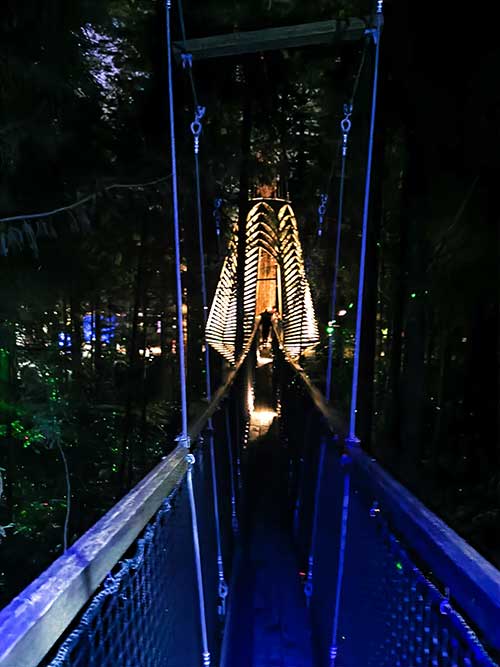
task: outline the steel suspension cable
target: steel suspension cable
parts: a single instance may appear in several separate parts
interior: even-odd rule
[[[188,74],[190,82],[195,108],[199,106],[197,93],[194,78],[192,71],[192,54],[185,52],[181,56],[183,67],[188,70]],[[184,17],[183,5],[182,0],[178,0],[178,7],[182,40],[185,45],[187,43]]]
[[[339,158],[342,154],[342,145],[339,145],[338,150],[336,151],[331,163],[329,174],[326,184],[326,188],[324,193],[320,194],[320,204],[318,208],[318,226],[317,237],[322,237],[322,230],[323,220],[326,215],[331,185]],[[362,53],[357,72],[356,73],[350,98],[348,105],[352,108],[354,107],[354,103],[360,80],[366,58],[367,49],[369,41],[365,39],[365,41]]]
[[[357,398],[359,373],[359,361],[363,304],[363,298],[366,252],[370,191],[375,119],[376,115],[377,90],[381,33],[383,0],[377,0],[377,8],[375,18],[375,28],[371,31],[375,44],[375,52],[371,111],[367,161],[363,212],[362,235],[358,290],[354,359],[352,382],[349,431],[347,442],[351,444],[360,444],[355,432],[356,426]]]
[[[201,198],[199,155],[200,136],[202,131],[201,121],[206,111],[205,107],[199,105],[195,82],[192,70],[192,55],[186,52],[182,56],[183,68],[187,70],[190,82],[195,110],[195,117],[190,127],[194,140],[195,185],[196,189],[196,202],[199,248],[201,285],[204,335],[203,333],[205,376],[205,391],[208,404],[212,399],[211,382],[210,352],[206,336],[206,326],[208,315],[208,306],[204,244],[203,237],[203,222]],[[207,428],[209,443],[212,483],[212,493],[216,539],[218,578],[218,589],[220,604],[218,608],[221,615],[225,615],[225,603],[228,592],[228,587],[225,579],[221,535],[216,462],[215,453],[214,428],[211,416],[208,421]],[[186,33],[182,0],[178,0],[178,5],[182,39],[186,44]]]
[[[355,419],[358,375],[359,367],[359,346],[364,278],[364,267],[365,257],[371,169],[378,74],[383,0],[377,0],[376,24],[372,32],[375,43],[375,55],[373,87],[369,141],[363,217],[362,248],[361,255],[356,328],[355,351],[355,367],[353,373],[353,385],[351,401],[351,417],[349,435],[345,442],[349,445],[354,445],[360,443],[355,434]],[[338,653],[338,637],[340,608],[342,592],[349,513],[350,495],[350,472],[349,465],[352,459],[345,453],[341,460],[344,470],[344,481],[341,526],[335,595],[335,600],[332,623],[332,631],[329,654],[329,667],[335,667]]]
[[[183,303],[181,271],[180,231],[177,174],[177,165],[175,131],[172,61],[171,32],[170,20],[171,0],[166,0],[166,23],[168,58],[168,79],[169,101],[170,132],[172,177],[172,191],[174,234],[174,241],[176,268],[175,272],[176,280],[177,322],[180,377],[182,424],[181,440],[184,445],[189,447],[186,383],[184,333],[182,307]]]
[[[351,117],[353,110],[353,105],[366,55],[367,44],[366,41],[353,87],[350,102],[344,105],[344,117],[340,124],[342,136],[341,151],[341,171],[339,189],[338,214],[335,257],[330,306],[330,325],[333,330],[329,333],[326,381],[326,398],[329,403],[331,396],[331,392],[333,357],[334,327],[338,278],[338,273],[340,258],[340,245],[343,214],[344,191],[348,138],[351,127]],[[318,519],[321,490],[321,484],[326,446],[326,439],[322,438],[318,460],[318,467],[316,475],[316,480],[310,548],[308,559],[308,569],[306,583],[304,589],[308,605],[313,591],[314,560],[317,537]],[[328,199],[328,194],[322,200],[320,215],[326,213],[326,206]],[[329,181],[329,187],[333,177],[334,161],[332,165]]]
[[[171,0],[166,0],[166,17],[167,51],[169,106],[172,173],[172,190],[176,269],[176,285],[178,330],[182,420],[182,432],[178,439],[182,445],[188,449],[190,445],[187,424],[187,407],[184,336],[182,305],[182,286],[180,265],[181,263],[178,194],[177,185],[177,169],[175,135],[172,58],[171,23],[170,17],[171,9]],[[194,454],[188,453],[186,458],[188,465],[186,476],[190,507],[198,595],[202,648],[202,659],[204,667],[210,667],[211,658],[208,643],[202,570],[196,504],[193,485],[192,470],[195,460]]]
[[[306,581],[304,586],[304,590],[307,606],[309,607],[313,591],[313,583],[314,561],[316,550],[317,533],[320,502],[321,484],[322,474],[326,449],[326,438],[322,436],[318,462],[316,479],[312,527],[310,549],[308,559],[308,568]]]
[[[350,461],[348,455],[343,455],[343,459],[342,463],[345,469],[343,493],[343,500],[340,530],[339,555],[338,562],[335,601],[332,625],[332,631],[329,654],[330,663],[330,667],[335,667],[338,650],[337,642],[338,638],[339,614],[343,580],[346,547],[350,497],[350,472],[348,468]]]
[[[230,473],[231,497],[231,505],[232,529],[234,534],[238,534],[238,522],[236,510],[236,500],[235,477],[234,463],[233,454],[231,434],[230,420],[229,405],[227,404],[225,408],[226,443],[227,442]]]
[[[191,125],[191,129],[194,139],[195,184],[196,188],[197,216],[202,300],[204,335],[203,334],[205,369],[206,393],[207,402],[210,403],[212,398],[211,383],[210,352],[206,336],[206,326],[208,314],[208,306],[206,282],[206,273],[204,249],[202,215],[199,157],[199,149],[200,137],[202,129],[201,120],[205,112],[205,108],[198,106],[195,112],[195,119]],[[219,582],[218,591],[220,600],[219,611],[221,615],[225,615],[225,602],[228,592],[228,587],[225,579],[223,558],[222,551],[217,476],[215,454],[214,429],[211,416],[208,421],[208,431],[212,478],[212,490],[216,539],[218,578]]]
[[[350,117],[352,113],[352,105],[345,105],[344,109],[345,113],[345,118],[341,121],[342,139],[342,152],[341,171],[339,189],[338,214],[334,271],[331,296],[330,317],[330,323],[331,331],[329,331],[328,352],[326,383],[326,399],[329,403],[331,396],[331,389],[334,341],[336,304],[340,251],[341,233],[343,218],[344,186],[348,139],[349,132],[351,128],[351,122]]]

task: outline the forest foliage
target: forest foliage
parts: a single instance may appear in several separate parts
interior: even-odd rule
[[[167,101],[164,3],[140,0],[17,2],[6,0],[0,24],[0,426],[0,603],[8,600],[70,544],[171,448],[178,428],[178,406]],[[358,429],[363,445],[493,562],[500,563],[500,453],[497,434],[498,229],[492,198],[498,142],[498,97],[488,79],[498,65],[498,53],[486,38],[473,50],[441,50],[443,22],[438,16],[427,28],[425,44],[416,37],[414,17],[405,3],[387,3],[383,39],[365,294]],[[220,197],[223,236],[237,215],[243,163],[251,196],[259,184],[276,182],[282,196],[289,196],[296,212],[322,334],[321,344],[307,365],[316,382],[323,384],[338,199],[340,123],[359,71],[349,141],[338,302],[339,317],[335,331],[334,403],[344,411],[348,409],[373,58],[372,43],[280,51],[192,64],[199,98],[205,108],[200,159],[209,287],[213,291],[225,245],[214,229],[214,201]],[[178,62],[175,73],[184,280],[188,330],[188,384],[193,411],[202,396],[201,323],[192,151],[193,100],[187,74]],[[293,0],[184,3],[188,37],[367,14],[371,8],[360,2],[299,3]],[[329,196],[321,238],[316,235],[321,194]],[[457,18],[447,17],[447,30],[464,31]],[[251,140],[246,155],[241,145],[245,125]],[[28,214],[66,209],[31,220]],[[23,561],[16,574],[9,563]]]

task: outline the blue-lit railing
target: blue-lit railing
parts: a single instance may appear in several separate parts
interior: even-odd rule
[[[274,383],[289,460],[289,495],[294,514],[294,531],[311,619],[316,667],[493,667],[500,648],[500,573],[358,448],[344,448],[342,424],[304,374],[285,354],[275,339]],[[186,449],[178,446],[166,459],[0,614],[0,667],[193,667],[209,663],[202,650],[200,612],[193,547],[192,517],[188,498]],[[255,358],[255,332],[243,358],[190,431],[194,442],[193,482],[202,559],[204,608],[211,665],[219,665],[224,619],[217,554],[210,448],[207,444],[214,435],[222,553],[226,581],[230,581],[238,517],[234,510],[240,499],[244,449],[239,449],[247,434],[246,401],[252,387]],[[206,432],[207,423],[213,423],[213,432]]]
[[[275,342],[276,370],[280,374],[283,422],[293,463],[290,485],[290,499],[295,508],[294,529],[307,594],[318,667],[415,667],[419,666],[462,667],[493,667],[500,650],[500,573],[358,447],[345,447],[342,422],[302,372]]]
[[[246,367],[255,363],[254,345],[255,330],[240,360],[232,370],[210,404],[190,428],[191,450],[180,445],[46,571],[0,612],[0,667],[181,667],[218,664],[223,631],[226,596],[224,583],[221,579],[222,564],[226,581],[230,579],[237,522],[239,444],[245,436],[246,414],[245,401],[239,400],[241,383],[252,374]],[[200,604],[194,553],[193,513],[190,507],[187,469],[191,467],[202,568],[204,605]],[[217,530],[213,500],[213,462],[216,473],[221,554],[217,548]],[[210,656],[203,652],[202,629],[205,625]],[[213,441],[214,461],[210,455]]]

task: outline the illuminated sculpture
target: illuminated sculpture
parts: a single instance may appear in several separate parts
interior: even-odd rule
[[[256,316],[269,307],[276,307],[282,316],[283,345],[293,357],[319,342],[319,334],[309,285],[306,275],[295,215],[289,203],[282,199],[259,199],[250,200],[251,207],[246,220],[246,242],[244,276],[244,343],[248,341],[253,329]],[[237,307],[237,258],[238,226],[236,222],[232,228],[225,259],[207,321],[206,336],[207,342],[231,363],[235,361],[235,350]]]

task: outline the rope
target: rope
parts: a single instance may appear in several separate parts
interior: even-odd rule
[[[72,204],[54,209],[49,211],[39,213],[18,215],[0,218],[0,222],[10,222],[48,217],[58,213],[71,210],[80,206],[91,200],[95,199],[96,194],[94,193],[78,200]],[[104,191],[109,191],[115,189],[132,189],[145,187],[157,184],[170,178],[170,176],[165,176],[149,182],[136,184],[113,184],[104,188]]]
[[[375,42],[375,58],[373,80],[373,87],[370,126],[368,149],[363,215],[361,251],[359,277],[355,341],[354,360],[351,397],[349,435],[346,441],[351,444],[359,444],[359,440],[355,435],[357,404],[357,397],[359,373],[359,361],[362,317],[363,307],[363,297],[368,218],[371,176],[374,130],[376,110],[378,75],[383,0],[377,0],[376,26],[371,33]]]
[[[343,214],[344,187],[345,181],[345,172],[348,136],[351,128],[351,122],[350,117],[353,109],[352,104],[344,106],[345,117],[340,124],[342,132],[342,153],[341,172],[339,190],[338,219],[337,228],[334,273],[332,285],[330,320],[331,332],[329,333],[327,370],[326,383],[326,399],[329,403],[331,396],[331,387],[333,358],[334,328],[336,305],[338,274],[340,255],[340,245]]]
[[[184,447],[189,448],[189,438],[187,424],[187,408],[185,363],[182,310],[182,287],[180,265],[181,261],[180,248],[179,217],[175,136],[173,87],[171,29],[170,22],[171,0],[166,0],[166,23],[168,62],[168,80],[171,150],[172,174],[172,188],[176,269],[176,286],[180,376],[181,390],[182,432],[178,439]],[[192,526],[192,531],[194,551],[202,642],[202,658],[204,667],[210,667],[210,653],[208,647],[207,629],[201,560],[196,505],[193,487],[192,470],[195,460],[192,454],[188,453],[186,459],[188,465],[187,480]]]
[[[11,222],[32,219],[36,219],[50,216],[55,214],[73,209],[95,198],[96,194],[92,194],[78,200],[74,203],[70,205],[62,207],[57,208],[47,212],[24,215],[8,216],[10,217],[0,218],[0,222]]]
[[[304,591],[306,598],[306,603],[309,608],[313,590],[313,581],[314,559],[316,550],[317,532],[319,510],[322,473],[323,469],[326,446],[326,439],[324,436],[321,441],[320,452],[318,463],[315,492],[313,518],[312,531],[310,549],[308,560],[308,567],[307,578],[304,587]]]
[[[336,589],[334,610],[332,628],[332,635],[329,654],[330,660],[330,667],[335,667],[336,659],[338,651],[337,640],[338,636],[339,614],[343,580],[345,556],[348,523],[350,495],[350,473],[347,469],[344,478],[343,501],[341,521],[341,529],[339,547],[339,554]],[[350,463],[350,458],[344,454],[340,462],[345,466]]]

